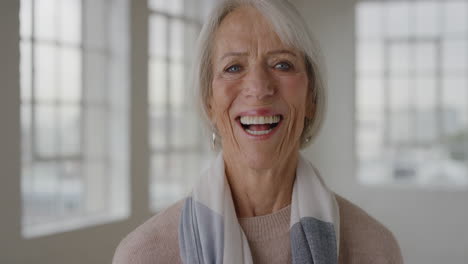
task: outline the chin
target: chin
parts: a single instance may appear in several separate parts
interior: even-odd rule
[[[278,165],[279,161],[279,157],[278,157],[276,152],[265,149],[252,149],[251,145],[248,149],[244,152],[245,162],[247,166],[253,169],[269,169],[275,167],[275,165]]]

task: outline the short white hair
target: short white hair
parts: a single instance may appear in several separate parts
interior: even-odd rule
[[[315,104],[315,111],[313,119],[304,119],[304,127],[300,139],[300,147],[304,148],[314,141],[322,125],[326,108],[326,80],[322,56],[318,44],[314,39],[308,29],[304,20],[295,7],[288,0],[222,0],[218,4],[212,11],[204,25],[199,36],[197,46],[193,70],[193,77],[194,90],[201,115],[207,125],[219,140],[220,135],[209,119],[209,100],[212,95],[212,87],[213,73],[212,56],[214,49],[214,45],[215,34],[221,23],[226,16],[238,8],[244,6],[250,6],[258,10],[271,24],[276,33],[284,44],[296,49],[304,54],[309,84],[309,90],[312,94],[312,102],[307,102],[307,104]],[[220,140],[215,142],[216,148],[220,148]]]

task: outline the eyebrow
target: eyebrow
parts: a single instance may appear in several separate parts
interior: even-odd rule
[[[248,52],[226,52],[219,60],[221,61],[226,58],[228,57],[235,56],[247,56],[248,54]],[[289,54],[295,57],[297,57],[297,55],[293,52],[289,50],[283,49],[281,50],[275,50],[267,52],[267,55],[284,54],[284,53]]]

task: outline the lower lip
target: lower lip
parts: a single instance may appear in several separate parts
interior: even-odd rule
[[[277,126],[272,129],[269,133],[261,135],[254,135],[247,132],[242,126],[239,119],[238,121],[237,121],[237,122],[240,127],[240,128],[249,138],[257,140],[264,140],[268,139],[273,136],[282,124],[283,120],[280,120],[280,121]]]

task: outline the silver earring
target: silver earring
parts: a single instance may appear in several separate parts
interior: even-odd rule
[[[216,135],[213,131],[212,136],[212,140],[211,144],[212,142],[211,146],[213,150],[215,149],[216,139]]]
[[[309,137],[305,138],[305,143],[309,143],[309,142],[311,139],[310,135]]]

